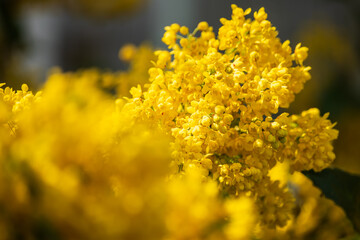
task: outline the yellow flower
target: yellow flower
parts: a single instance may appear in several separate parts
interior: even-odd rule
[[[166,45],[173,46],[175,44],[176,40],[176,32],[174,30],[170,29],[166,31],[163,36],[162,40]]]
[[[128,61],[132,60],[136,52],[136,47],[132,44],[127,44],[120,49],[119,54],[119,58],[124,61]]]
[[[303,65],[303,61],[308,57],[308,48],[306,47],[301,47],[301,43],[297,44],[293,55],[292,56],[296,62],[297,62],[301,65]]]
[[[181,31],[179,32],[183,35],[187,35],[189,33],[189,29],[185,26],[182,26],[179,31]]]
[[[137,87],[132,87],[130,91],[131,95],[135,98],[140,98],[142,95],[142,90],[140,84],[139,86],[139,83]]]
[[[200,22],[197,26],[197,28],[201,31],[206,31],[207,30],[209,26],[207,22],[203,21],[204,22]]]

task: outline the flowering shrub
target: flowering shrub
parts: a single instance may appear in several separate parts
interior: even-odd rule
[[[133,111],[133,116],[142,120],[150,119],[168,134],[173,136],[172,151],[173,163],[186,172],[188,165],[198,166],[205,176],[209,176],[219,182],[220,191],[227,195],[235,196],[246,195],[252,197],[260,210],[263,224],[272,227],[285,225],[291,214],[294,199],[287,189],[270,180],[267,173],[278,162],[289,161],[292,172],[312,169],[319,171],[329,166],[335,157],[331,141],[337,138],[337,132],[330,121],[326,119],[328,115],[321,117],[318,109],[311,109],[299,115],[289,116],[288,112],[272,117],[282,108],[287,108],[306,81],[310,79],[309,67],[303,65],[308,49],[298,44],[293,53],[288,41],[281,43],[263,8],[254,13],[254,20],[244,19],[251,9],[244,10],[232,4],[233,12],[231,20],[221,19],[222,25],[217,38],[206,22],[201,22],[192,34],[186,27],[180,27],[177,23],[167,27],[163,39],[172,51],[157,51],[158,59],[154,68],[149,69],[150,83],[147,90],[143,93],[140,87],[130,89],[133,97],[124,108],[124,112]],[[195,35],[200,30],[200,37]]]
[[[271,238],[270,231],[275,231],[275,236],[283,236],[275,230],[294,221],[295,198],[287,186],[270,177],[269,173],[278,162],[290,165],[283,173],[313,169],[318,172],[329,166],[335,157],[331,143],[338,135],[327,115],[321,116],[318,109],[310,109],[298,115],[290,115],[282,110],[288,107],[310,76],[308,67],[303,65],[308,49],[298,44],[293,52],[288,41],[281,43],[263,8],[254,13],[254,20],[244,18],[251,12],[232,5],[233,12],[231,20],[221,19],[222,26],[217,37],[206,22],[201,22],[192,33],[184,26],[176,24],[166,27],[163,39],[170,49],[153,52],[156,57],[149,71],[149,82],[144,84],[143,64],[133,64],[134,74],[101,74],[95,70],[72,73],[53,72],[41,92],[34,95],[25,84],[21,90],[14,91],[8,87],[0,90],[1,135],[0,148],[0,206],[5,206],[0,214],[0,239],[228,239]],[[128,46],[119,53],[124,60],[137,59],[135,48]],[[130,89],[131,97],[124,97],[121,85],[137,79],[137,86]],[[108,86],[117,88],[117,100],[105,90]]]

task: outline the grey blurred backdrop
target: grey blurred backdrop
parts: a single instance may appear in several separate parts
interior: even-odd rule
[[[294,44],[301,41],[296,35],[301,28],[314,21],[330,23],[337,26],[355,42],[359,42],[359,29],[351,7],[343,1],[315,0],[239,0],[235,1],[221,0],[149,0],[139,8],[131,12],[110,18],[93,18],[75,13],[56,6],[43,6],[31,5],[21,12],[21,20],[20,24],[23,30],[24,43],[26,43],[25,62],[25,67],[41,72],[41,79],[45,78],[47,69],[53,66],[58,66],[67,71],[87,67],[96,67],[114,70],[123,68],[118,58],[118,50],[125,43],[139,44],[147,40],[156,47],[165,48],[161,41],[164,26],[169,25],[175,22],[193,29],[199,21],[207,21],[217,31],[220,25],[220,17],[231,18],[231,9],[230,4],[234,3],[243,8],[251,7],[255,11],[264,6],[270,20],[277,29],[282,41],[288,39]]]

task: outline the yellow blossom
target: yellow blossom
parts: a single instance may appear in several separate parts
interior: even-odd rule
[[[136,47],[134,45],[130,44],[124,46],[120,49],[119,54],[119,58],[124,61],[128,61],[132,60],[136,52]]]
[[[200,22],[197,27],[200,31],[206,31],[207,30],[209,26],[207,22],[203,21],[204,22]]]

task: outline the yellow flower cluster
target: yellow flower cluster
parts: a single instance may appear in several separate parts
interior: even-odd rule
[[[281,114],[277,119],[278,123],[285,129],[283,132],[287,144],[279,146],[279,151],[276,153],[279,161],[290,160],[292,169],[298,171],[313,169],[316,171],[320,171],[331,164],[335,157],[331,141],[338,137],[338,131],[332,128],[336,125],[330,122],[327,118],[329,114],[328,113],[321,117],[318,109],[313,108],[303,112],[300,116],[296,115],[288,116],[288,114]],[[283,133],[279,131],[277,131],[278,135]]]
[[[189,165],[202,166],[204,176],[211,176],[217,181],[224,194],[234,196],[245,195],[253,197],[262,213],[262,222],[269,226],[284,226],[289,218],[293,204],[293,197],[285,187],[280,187],[266,176],[270,169],[279,161],[290,160],[293,170],[314,169],[318,171],[330,165],[335,156],[332,150],[331,141],[337,138],[337,132],[326,116],[320,117],[318,110],[312,109],[297,116],[290,116],[286,113],[273,117],[282,108],[287,108],[306,81],[310,79],[309,67],[303,65],[308,49],[298,44],[292,52],[289,41],[280,42],[276,30],[267,19],[267,15],[263,8],[254,13],[254,20],[244,18],[252,11],[242,9],[232,4],[233,11],[231,20],[221,19],[222,26],[216,39],[212,28],[205,22],[201,22],[191,34],[186,27],[175,24],[166,27],[162,41],[169,46],[170,51],[156,51],[158,59],[154,67],[149,70],[151,84],[147,85],[145,92],[139,87],[131,89],[133,97],[123,109],[133,111],[134,118],[151,120],[173,138],[172,149],[172,157],[179,170],[186,170]]]
[[[311,50],[311,58],[306,61],[317,71],[312,74],[312,80],[308,83],[306,87],[296,99],[296,104],[291,106],[292,111],[296,111],[301,107],[310,107],[316,105],[327,105],[332,108],[339,110],[337,120],[341,123],[338,127],[341,133],[335,147],[336,159],[333,164],[339,168],[353,173],[360,174],[360,149],[357,145],[352,143],[357,142],[357,138],[360,134],[360,127],[357,123],[360,118],[359,108],[348,103],[346,108],[341,108],[333,106],[330,102],[326,100],[327,93],[339,83],[340,78],[336,77],[340,74],[348,74],[354,71],[357,65],[356,54],[354,47],[346,36],[342,34],[340,29],[335,26],[323,23],[316,22],[300,30],[298,34],[309,47]],[[347,77],[347,80],[343,80],[353,87],[355,83],[355,78]]]
[[[251,200],[247,198],[233,199],[224,199],[220,197],[216,182],[202,177],[195,168],[185,176],[178,175],[168,179],[170,156],[168,138],[142,124],[132,124],[130,116],[120,111],[122,103],[114,99],[99,88],[97,79],[76,74],[72,75],[54,71],[46,83],[40,99],[39,94],[33,95],[24,84],[22,90],[14,91],[9,88],[1,89],[0,107],[2,116],[10,116],[2,120],[0,148],[0,204],[7,207],[0,214],[0,239],[12,239],[16,237],[24,239],[38,239],[45,236],[52,239],[195,239],[200,237],[206,239],[248,239],[253,232],[256,223],[257,215]],[[11,135],[6,122],[16,118],[16,132]]]
[[[169,197],[168,201],[170,204],[171,210],[166,217],[166,224],[169,231],[168,239],[197,239],[201,238],[208,239],[250,239],[255,233],[255,225],[257,221],[258,215],[255,210],[253,202],[248,198],[244,197],[239,199],[231,198],[221,200],[216,182],[209,179],[205,181],[200,171],[196,168],[191,168],[185,176],[177,175],[168,185]]]
[[[41,97],[41,92],[39,92],[34,96],[32,92],[27,90],[29,90],[26,84],[21,85],[21,90],[15,91],[9,87],[5,87],[5,89],[1,88],[6,84],[1,82],[0,87],[0,99],[3,99],[0,103],[0,125],[6,125],[10,130],[11,134],[15,134],[17,127],[17,115],[23,110],[29,108],[32,103],[38,101]]]
[[[276,230],[272,229],[263,229],[260,239],[266,239],[270,240],[275,239],[294,239],[298,240],[315,239],[330,239],[334,240],[338,239],[342,239],[346,236],[353,236],[355,232],[350,221],[346,217],[344,211],[331,200],[325,198],[319,189],[314,186],[310,179],[304,176],[302,173],[296,172],[292,175],[288,174],[289,165],[287,161],[278,165],[271,170],[270,175],[272,179],[278,180],[283,184],[290,183],[294,191],[293,191],[298,203],[296,207],[296,214],[293,215],[285,227]],[[349,237],[349,239],[356,239],[356,237]]]
[[[302,203],[301,210],[299,207],[297,216],[290,221],[283,235],[282,239],[330,239],[334,240],[343,238],[343,236],[350,236],[354,234],[353,228],[350,222],[347,218],[343,210],[332,201],[321,196],[321,191],[315,187],[313,185],[311,181],[301,173],[295,173],[290,179],[291,183],[297,188],[296,196]],[[279,237],[280,233],[276,233],[277,237]]]
[[[232,5],[233,12],[231,20],[221,19],[222,26],[217,37],[207,22],[200,22],[192,34],[187,27],[176,24],[166,27],[163,39],[170,49],[152,52],[148,47],[125,46],[119,53],[120,58],[130,62],[130,72],[102,73],[93,69],[72,73],[52,72],[42,91],[34,95],[25,84],[20,91],[0,87],[0,206],[6,206],[0,213],[0,239],[162,239],[166,240],[199,239],[267,239],[267,234],[285,226],[293,232],[295,198],[286,185],[272,178],[270,172],[277,163],[285,162],[290,166],[281,173],[312,169],[319,171],[331,164],[335,157],[331,143],[338,135],[327,115],[321,116],[318,109],[310,109],[298,115],[278,114],[281,108],[287,108],[309,78],[309,67],[302,65],[307,56],[307,48],[298,44],[292,52],[289,41],[281,43],[263,8],[254,13],[254,21],[244,17],[252,12]],[[153,67],[145,70],[154,56]],[[132,97],[126,97],[125,90],[129,91]]]

